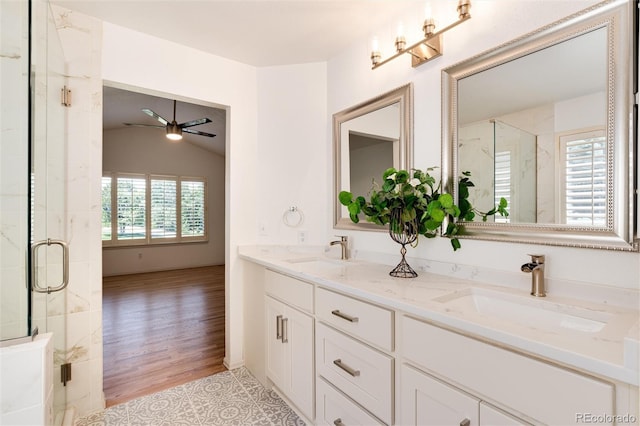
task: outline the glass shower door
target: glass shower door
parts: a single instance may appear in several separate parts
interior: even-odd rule
[[[62,383],[64,366],[67,362],[67,292],[63,285],[68,276],[68,257],[64,243],[66,239],[66,130],[67,114],[63,95],[67,84],[65,59],[49,3],[43,0],[32,0],[31,67],[31,172],[30,275],[32,303],[31,310],[32,329],[38,327],[40,332],[52,332],[54,347],[54,413],[56,425],[61,422],[66,406],[66,383]]]

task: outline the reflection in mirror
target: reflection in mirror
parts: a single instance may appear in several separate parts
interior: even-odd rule
[[[633,243],[633,171],[628,165],[634,141],[629,141],[628,115],[633,96],[631,67],[612,65],[627,63],[632,56],[630,30],[630,2],[618,0],[588,10],[444,70],[443,75],[443,140],[445,153],[443,168],[450,183],[464,171],[470,171],[475,185],[468,199],[480,209],[487,210],[503,197],[509,201],[509,218],[496,217],[496,223],[469,223],[465,225],[466,237],[629,250],[637,250],[639,245]]]
[[[353,107],[335,114],[333,118],[334,132],[334,166],[335,186],[334,190],[335,228],[346,229],[366,229],[385,230],[382,227],[369,223],[364,220],[357,224],[352,222],[345,207],[338,202],[337,195],[342,189],[359,194],[369,194],[373,181],[380,182],[382,174],[385,170],[391,167],[406,169],[411,167],[412,139],[412,86],[409,84]]]
[[[372,181],[380,176],[382,171],[399,163],[399,139],[400,135],[399,122],[399,106],[397,102],[386,107],[343,123],[341,127],[341,140],[349,141],[343,149],[344,158],[348,160],[349,179],[345,183],[349,186],[348,190],[358,194],[367,194],[371,188]]]
[[[461,169],[471,171],[477,185],[469,199],[481,208],[491,208],[495,198],[505,197],[509,202],[510,215],[507,220],[513,223],[554,223],[596,225],[604,225],[606,199],[605,149],[594,150],[593,139],[579,141],[575,136],[595,128],[603,129],[606,118],[607,50],[607,28],[600,28],[535,52],[523,57],[462,79],[458,83],[458,163]],[[576,140],[572,148],[560,140],[561,133]],[[573,179],[568,192],[562,184],[562,177]],[[569,162],[561,162],[568,149],[574,149],[569,154]],[[492,90],[499,85],[500,91]]]

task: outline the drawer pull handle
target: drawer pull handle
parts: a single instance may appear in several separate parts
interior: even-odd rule
[[[282,343],[287,343],[288,341],[288,318],[283,318],[282,321]]]
[[[341,419],[342,418],[336,418],[338,419],[334,420],[333,424],[336,426],[345,426]]]
[[[332,314],[341,318],[348,321],[354,323],[359,321],[358,317],[354,317],[343,313],[338,310],[334,310],[330,312],[332,313]]]
[[[469,419],[467,418],[466,418],[462,420],[459,425],[462,426],[470,426],[471,423]]]
[[[352,368],[342,363],[341,359],[337,359],[332,362],[341,369],[346,372],[353,377],[356,377],[360,375],[360,371]]]
[[[276,340],[282,340],[282,315],[277,315],[276,318]]]

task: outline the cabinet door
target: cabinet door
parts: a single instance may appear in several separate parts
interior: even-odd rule
[[[286,314],[283,326],[285,345],[289,359],[288,376],[288,390],[290,400],[309,418],[314,418],[314,373],[313,318],[292,308],[288,308]]]
[[[518,426],[529,425],[529,423],[524,422],[493,407],[484,402],[480,402],[480,422],[482,425],[501,426]]]
[[[403,365],[401,373],[401,390],[400,425],[450,425],[473,426],[479,425],[479,400],[473,397],[407,365]]]
[[[266,338],[267,345],[266,364],[266,375],[281,390],[286,391],[286,346],[282,341],[282,321],[286,314],[286,308],[284,304],[266,295],[265,300],[266,304],[265,308]]]

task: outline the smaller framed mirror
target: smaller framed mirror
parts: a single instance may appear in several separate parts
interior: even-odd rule
[[[384,171],[392,166],[398,169],[408,169],[412,168],[413,140],[413,87],[410,83],[337,113],[333,115],[334,202],[334,229],[348,229],[386,231],[386,228],[363,220],[356,224],[350,220],[347,209],[338,202],[338,195],[343,189],[358,195],[367,196],[372,187],[373,181],[380,182]]]

